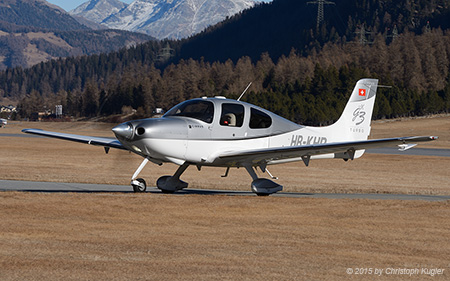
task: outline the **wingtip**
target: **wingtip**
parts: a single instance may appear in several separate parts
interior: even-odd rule
[[[437,136],[430,136],[430,140],[436,140],[440,137]]]
[[[38,129],[26,128],[28,129],[24,129],[20,132],[27,133],[32,133],[32,131],[44,131],[42,129]]]

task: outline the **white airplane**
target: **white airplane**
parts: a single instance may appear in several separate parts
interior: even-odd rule
[[[398,146],[400,150],[406,150],[421,142],[436,140],[435,136],[403,137],[367,140],[371,129],[371,120],[378,83],[377,79],[363,79],[358,81],[344,110],[338,121],[332,125],[324,127],[314,127],[298,125],[271,112],[251,104],[222,97],[209,98],[203,97],[182,102],[171,109],[162,117],[131,121],[118,125],[112,129],[117,139],[85,136],[46,131],[35,129],[24,129],[23,132],[105,147],[106,154],[112,148],[128,150],[145,158],[132,177],[131,184],[135,192],[146,192],[146,181],[137,177],[149,161],[159,165],[169,162],[180,166],[173,176],[161,176],[157,181],[157,186],[163,193],[171,193],[185,188],[189,185],[179,178],[190,165],[195,165],[200,171],[203,166],[225,167],[227,177],[230,167],[244,167],[252,178],[251,190],[258,195],[268,195],[282,190],[282,186],[267,178],[259,178],[256,173],[257,166],[274,180],[267,168],[268,165],[299,161],[303,161],[307,167],[311,159],[338,158],[346,161],[361,157],[366,149],[389,146]]]
[[[7,124],[7,120],[5,119],[0,118],[0,127],[5,127]]]

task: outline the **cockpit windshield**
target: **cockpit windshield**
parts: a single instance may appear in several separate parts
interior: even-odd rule
[[[214,105],[212,102],[201,100],[189,100],[178,105],[174,107],[165,114],[164,117],[176,116],[183,117],[188,117],[197,119],[203,121],[207,123],[212,123],[214,114]]]

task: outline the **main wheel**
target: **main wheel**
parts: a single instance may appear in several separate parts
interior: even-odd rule
[[[171,190],[167,190],[161,189],[161,192],[165,194],[172,194],[176,191]]]
[[[146,183],[144,179],[140,178],[138,178],[132,182],[132,186],[135,193],[142,193],[146,191]],[[134,183],[137,182],[139,183]]]
[[[256,193],[257,196],[266,197],[264,196],[268,196],[271,194],[267,193]]]

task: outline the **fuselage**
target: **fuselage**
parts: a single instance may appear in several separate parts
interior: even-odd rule
[[[202,166],[241,166],[243,163],[222,161],[218,156],[222,153],[256,149],[321,144],[333,141],[333,131],[322,127],[307,127],[296,124],[271,112],[251,104],[234,100],[218,97],[214,98],[201,98],[186,101],[172,108],[163,117],[137,120],[121,124],[113,129],[119,141],[133,152],[157,162],[171,162],[180,165],[186,162]],[[325,155],[320,158],[333,158],[335,155]],[[297,161],[302,159],[289,159],[282,162]],[[277,162],[275,158],[270,165]]]

